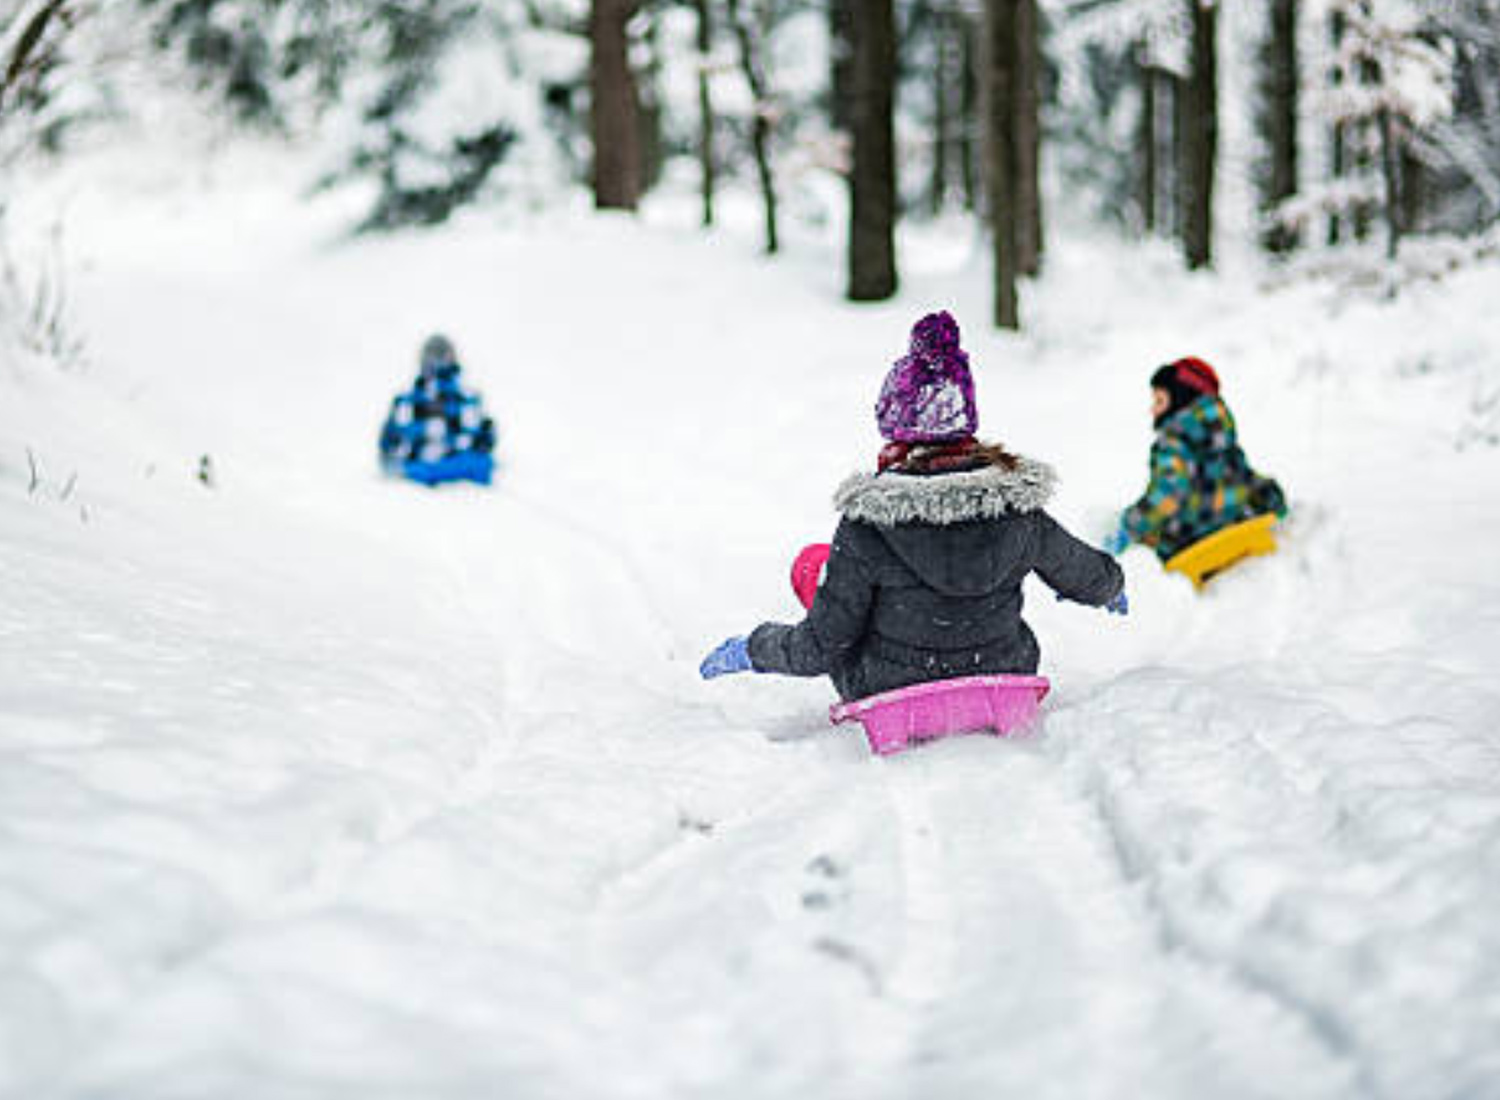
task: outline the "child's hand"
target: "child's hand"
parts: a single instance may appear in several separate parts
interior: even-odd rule
[[[705,680],[711,680],[724,675],[744,672],[753,670],[747,649],[747,639],[743,637],[732,637],[719,645],[705,658],[700,666],[700,676]]]
[[[1104,542],[1102,548],[1105,552],[1117,557],[1128,548],[1132,540],[1121,523],[1115,530]]]
[[[1123,588],[1102,607],[1109,613],[1123,616],[1128,615],[1129,606],[1128,599]],[[1070,598],[1058,592],[1055,597],[1058,602],[1066,602]]]

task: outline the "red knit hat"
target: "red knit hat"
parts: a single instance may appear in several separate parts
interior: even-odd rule
[[[1176,361],[1170,365],[1181,384],[1202,394],[1216,396],[1220,394],[1220,380],[1214,368],[1202,359],[1195,357],[1186,357]]]

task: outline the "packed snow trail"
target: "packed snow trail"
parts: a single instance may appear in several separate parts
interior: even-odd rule
[[[87,377],[17,372],[0,387],[0,1096],[17,1098],[875,1096],[1476,1098],[1500,1097],[1500,743],[1500,584],[1479,548],[1500,536],[1495,451],[1457,450],[1435,408],[1459,407],[1482,334],[1461,326],[1495,287],[1493,274],[1439,299],[1354,317],[1312,347],[1317,296],[1272,298],[1083,242],[1057,252],[1028,343],[970,331],[986,433],[1061,466],[1060,517],[1085,533],[1140,485],[1144,369],[1185,342],[1226,368],[1254,459],[1291,486],[1298,511],[1283,553],[1225,576],[1201,599],[1138,552],[1126,557],[1135,614],[1123,624],[1034,593],[1028,608],[1057,690],[1033,739],[958,739],[882,761],[826,721],[827,685],[751,677],[702,685],[693,670],[708,645],[765,617],[793,617],[786,558],[830,528],[829,489],[870,452],[872,394],[911,319],[933,300],[982,317],[983,273],[918,270],[909,299],[874,311],[835,306],[820,252],[768,266],[739,245],[665,227],[564,216],[330,248],[314,210],[248,231],[233,194],[205,209],[190,256],[144,247],[174,210],[147,196],[75,211],[98,252],[80,297],[100,361]],[[373,475],[374,431],[426,328],[448,329],[500,424],[502,475],[495,491],[427,492]],[[1384,372],[1362,362],[1359,389],[1337,367],[1338,342],[1358,332]],[[1438,472],[1421,493],[1393,493],[1414,457]],[[211,491],[191,476],[206,451],[221,475]]]

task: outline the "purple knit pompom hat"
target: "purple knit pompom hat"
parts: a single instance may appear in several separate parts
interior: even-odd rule
[[[944,311],[925,316],[913,327],[908,354],[897,360],[886,378],[876,406],[877,423],[884,439],[904,443],[932,443],[951,442],[972,436],[977,432],[978,418],[973,382],[967,354],[961,349],[959,327],[951,315]]]

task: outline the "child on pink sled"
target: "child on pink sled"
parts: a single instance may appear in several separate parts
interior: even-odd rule
[[[809,611],[798,625],[768,623],[719,645],[701,664],[704,679],[748,671],[808,677],[828,675],[844,704],[834,715],[863,720],[878,752],[901,747],[907,738],[894,735],[884,750],[877,742],[869,716],[874,709],[901,710],[907,737],[957,732],[947,727],[977,720],[980,694],[996,699],[1018,686],[1029,692],[1031,711],[1047,686],[1036,675],[1040,655],[1036,638],[1022,618],[1022,583],[1033,571],[1063,599],[1126,614],[1122,571],[1112,557],[1075,539],[1045,512],[1057,478],[1051,467],[976,439],[978,422],[971,371],[953,318],[944,312],[922,318],[912,332],[909,352],[889,372],[876,407],[877,424],[886,442],[875,473],[855,473],[840,486],[834,500],[842,518],[827,549],[808,547],[793,567],[793,585]],[[1016,718],[992,714],[991,728]]]

